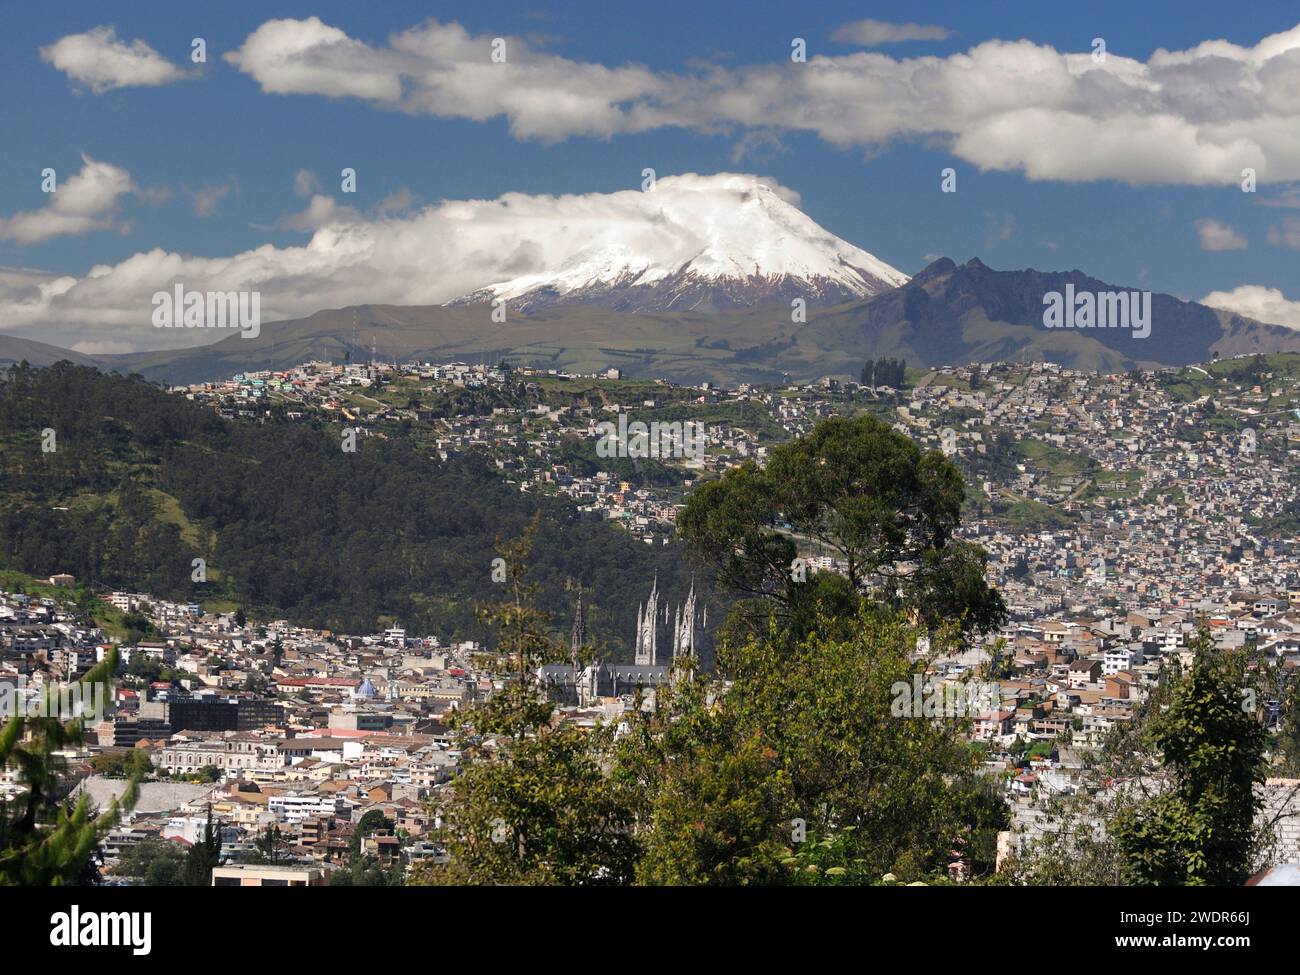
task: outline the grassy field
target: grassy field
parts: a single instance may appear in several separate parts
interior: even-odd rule
[[[1010,531],[1025,532],[1063,529],[1072,524],[1075,519],[1069,515],[1049,506],[1030,499],[1021,499],[1004,506],[994,504],[994,514],[1002,519]]]
[[[1016,446],[1017,452],[1027,463],[1056,477],[1065,477],[1082,475],[1089,471],[1093,462],[1086,456],[1069,452],[1037,439],[1028,439],[1019,442]]]
[[[37,597],[70,600],[75,598],[77,590],[65,587],[52,586],[46,581],[15,570],[0,569],[0,589],[12,592],[21,592]]]
[[[157,516],[160,521],[176,525],[185,541],[202,551],[210,551],[215,540],[211,533],[203,531],[192,523],[184,513],[175,497],[153,487],[147,491],[158,504]]]
[[[1098,497],[1111,498],[1136,498],[1138,493],[1138,483],[1141,478],[1141,472],[1132,468],[1120,471],[1098,470],[1094,472],[1091,487],[1081,496],[1085,500]]]

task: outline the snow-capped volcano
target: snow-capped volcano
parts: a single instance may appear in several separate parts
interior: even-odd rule
[[[660,178],[651,190],[611,194],[603,198],[611,204],[581,215],[562,229],[584,241],[557,267],[536,269],[474,291],[451,305],[505,298],[512,309],[529,312],[562,302],[587,302],[622,311],[710,311],[803,299],[810,305],[829,305],[869,296],[905,283],[909,276],[823,229],[797,207],[797,196],[769,179],[740,174],[683,175]]]

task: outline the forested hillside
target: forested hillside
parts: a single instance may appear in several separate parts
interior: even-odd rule
[[[482,636],[474,607],[499,595],[490,575],[496,540],[513,538],[540,511],[533,580],[541,586],[539,604],[557,609],[556,627],[565,630],[578,585],[584,589],[588,624],[595,639],[622,655],[632,638],[637,604],[645,598],[655,571],[670,603],[684,597],[691,573],[677,545],[652,549],[600,520],[588,520],[565,503],[523,495],[474,456],[442,462],[409,439],[360,438],[355,454],[341,451],[339,429],[322,420],[235,422],[145,381],[62,363],[39,370],[17,365],[0,374],[0,566],[40,575],[66,571],[88,584],[145,591],[173,599],[230,600],[253,612],[358,633],[390,620],[416,633],[436,632],[446,638]],[[193,558],[207,559],[208,582],[191,582]]]

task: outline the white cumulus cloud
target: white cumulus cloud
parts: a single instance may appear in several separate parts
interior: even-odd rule
[[[506,116],[516,137],[554,139],[575,135],[604,136],[643,127],[627,114],[640,115],[640,109],[631,103],[666,89],[666,83],[642,67],[609,68],[538,52],[520,38],[505,39],[504,62],[492,61],[493,36],[471,36],[461,25],[430,23],[392,36],[387,47],[372,47],[313,17],[304,20],[268,20],[247,37],[240,49],[226,54],[225,59],[256,80],[267,93],[353,97],[405,112],[479,120]]]
[[[1214,219],[1196,220],[1195,224],[1201,248],[1207,251],[1221,251],[1243,249],[1248,246],[1247,240],[1232,227]]]
[[[896,23],[873,19],[864,19],[843,25],[832,32],[831,39],[839,43],[871,46],[910,41],[941,41],[952,35],[952,31],[941,26],[925,25],[910,22]]]
[[[473,35],[459,24],[431,21],[392,36],[382,45],[369,44],[313,17],[266,21],[225,58],[272,94],[359,98],[377,107],[417,115],[478,120],[505,118],[515,137],[555,141],[576,136],[605,138],[671,126],[736,133],[742,142],[760,133],[808,131],[837,146],[874,149],[898,139],[936,138],[962,159],[982,169],[1020,171],[1031,179],[1066,181],[1118,180],[1131,184],[1236,185],[1248,167],[1265,183],[1300,180],[1300,26],[1262,39],[1251,48],[1213,39],[1183,51],[1156,50],[1145,60],[1126,57],[1115,42],[1103,60],[1026,40],[990,40],[953,55],[897,58],[869,50],[731,68],[717,65],[674,74],[631,64],[611,66],[552,55],[517,37],[505,37],[505,63],[493,61],[493,35]],[[864,39],[937,30],[916,25],[878,25],[850,32]]]
[[[114,28],[102,25],[84,33],[64,36],[51,44],[40,48],[39,52],[42,59],[64,73],[73,81],[88,86],[95,94],[126,87],[163,85],[183,78],[185,73],[139,38],[129,42],[118,40]]]
[[[1300,249],[1300,218],[1287,216],[1280,225],[1270,225],[1267,234],[1267,238],[1270,244],[1287,247],[1293,249]]]
[[[1261,322],[1278,325],[1300,330],[1300,301],[1289,300],[1279,289],[1257,285],[1242,285],[1230,291],[1215,291],[1199,300],[1202,304],[1231,311]]]
[[[82,154],[83,167],[79,172],[56,184],[55,191],[49,194],[47,205],[37,210],[16,213],[10,217],[0,217],[0,239],[10,239],[22,244],[38,243],[55,237],[81,234],[114,227],[120,198],[129,193],[138,192],[126,170],[108,163],[98,161]]]
[[[305,169],[300,169],[294,174],[294,194],[301,197],[307,197],[319,192],[321,187],[319,180],[314,173]]]

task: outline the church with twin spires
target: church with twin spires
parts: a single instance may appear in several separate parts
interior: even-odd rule
[[[539,679],[556,702],[583,706],[595,705],[599,699],[631,694],[639,688],[646,690],[669,683],[673,662],[683,658],[696,659],[697,613],[693,579],[685,603],[676,607],[669,630],[669,607],[665,601],[661,610],[656,576],[648,601],[638,606],[636,627],[634,660],[631,664],[581,659],[583,654],[592,652],[580,595],[576,608],[570,644],[571,661],[566,664],[547,664],[539,668]],[[667,630],[666,652],[662,656],[659,649],[661,630]],[[702,623],[707,626],[707,608]]]

